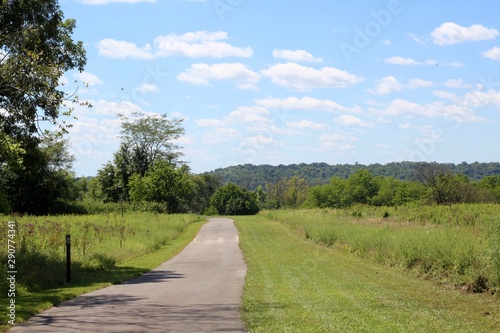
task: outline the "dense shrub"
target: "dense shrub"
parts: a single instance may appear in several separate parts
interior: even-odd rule
[[[230,183],[216,190],[210,201],[211,206],[221,215],[252,215],[259,212],[259,208],[257,202],[257,196],[256,194],[234,184]]]

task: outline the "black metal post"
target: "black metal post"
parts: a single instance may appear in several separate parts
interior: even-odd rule
[[[71,281],[71,241],[69,233],[67,236],[66,234],[66,274],[67,272],[66,279],[69,284]]]

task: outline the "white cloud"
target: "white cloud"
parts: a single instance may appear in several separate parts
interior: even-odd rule
[[[388,94],[394,92],[401,91],[403,88],[403,86],[395,77],[391,76],[386,76],[381,79],[376,81],[376,86],[374,89],[370,89],[369,92],[372,94],[377,95],[381,95]]]
[[[193,58],[202,57],[212,57],[216,58],[231,57],[242,57],[247,58],[253,56],[253,51],[251,47],[242,48],[236,47],[221,41],[229,38],[227,32],[220,31],[214,32],[198,31],[196,32],[189,32],[182,35],[171,34],[157,37],[154,42],[158,56],[185,56]]]
[[[103,5],[113,3],[140,3],[144,2],[149,3],[154,3],[157,1],[155,0],[78,0],[78,2],[87,5]]]
[[[219,119],[201,119],[196,122],[199,126],[206,127],[218,127],[222,125],[222,121]]]
[[[246,65],[239,63],[223,63],[211,65],[200,63],[191,65],[187,70],[177,75],[177,79],[197,86],[204,85],[210,85],[210,80],[229,80],[235,82],[238,88],[243,89],[257,89],[256,84],[260,79],[260,75],[252,70]]]
[[[407,36],[417,43],[422,45],[426,45],[428,38],[426,37],[417,35],[413,33],[408,33]]]
[[[227,57],[242,57],[247,58],[253,56],[253,51],[251,47],[240,48],[231,45],[223,40],[228,39],[228,33],[221,31],[213,32],[199,31],[185,33],[181,35],[173,34],[158,36],[154,41],[154,49],[149,43],[141,48],[132,42],[124,41],[118,41],[110,38],[101,40],[98,44],[99,54],[111,58],[123,58],[152,59],[160,57],[181,56],[193,58],[206,57],[220,58]]]
[[[291,90],[306,92],[316,88],[324,88],[328,87],[343,88],[356,83],[364,81],[363,78],[338,69],[333,67],[324,67],[319,70],[294,63],[289,62],[287,63],[282,63],[271,66],[266,70],[262,70],[261,73],[265,76],[270,78],[272,82]]]
[[[452,119],[458,122],[471,122],[484,121],[485,118],[476,115],[474,111],[466,105],[462,103],[446,104],[442,102],[436,102],[421,104],[410,102],[403,99],[395,99],[388,104],[385,108],[377,110],[370,110],[378,115],[387,116],[423,117],[438,117]]]
[[[220,119],[202,119],[195,122],[200,126],[210,128],[204,135],[204,143],[211,145],[223,142],[235,141],[236,139],[241,140],[244,136],[250,132],[265,133],[271,133],[270,126],[270,122],[268,117],[269,111],[262,107],[254,106],[248,107],[239,107]],[[275,142],[271,137],[259,134],[249,138],[243,139],[242,144],[255,146],[256,145],[267,144]]]
[[[386,58],[385,61],[386,63],[400,65],[420,65],[421,63],[414,60],[415,59],[409,58],[405,58],[398,56],[392,56],[394,57]]]
[[[449,79],[443,84],[447,87],[452,88],[462,89],[460,88],[469,88],[473,86],[469,84],[467,84],[462,80],[464,79]]]
[[[464,97],[464,104],[467,106],[476,107],[489,106],[487,105],[495,106],[500,109],[500,91],[493,90],[489,90],[485,92],[476,90],[467,93]]]
[[[249,107],[239,107],[235,110],[230,113],[225,119],[226,121],[240,123],[255,123],[253,122],[267,123],[268,121],[267,115],[270,114],[268,110],[262,107],[256,106]]]
[[[216,127],[206,132],[203,136],[203,141],[202,139],[203,144],[210,145],[218,144],[224,142],[230,142],[240,138],[241,134],[240,131],[230,127],[224,126],[219,126],[221,127]]]
[[[329,100],[322,100],[314,98],[308,97],[297,98],[295,97],[289,97],[284,99],[274,98],[269,98],[257,100],[254,102],[258,105],[273,109],[279,109],[290,110],[294,109],[299,110],[317,110],[331,112],[360,112],[361,108],[357,106],[352,108],[345,107],[333,101]]]
[[[424,61],[417,61],[410,57],[406,58],[398,56],[395,56],[384,59],[386,63],[397,65],[419,65],[436,66],[440,66],[461,67],[465,65],[462,62],[458,61],[450,61],[452,62],[444,61],[439,61],[432,59],[427,59]]]
[[[356,137],[349,135],[345,135],[338,133],[331,134],[324,134],[320,136],[320,148],[327,151],[337,153],[355,153],[355,148],[350,142],[358,140]]]
[[[372,127],[373,125],[367,122],[366,122],[359,118],[355,116],[351,115],[341,115],[340,117],[335,120],[335,122],[341,125],[350,126],[368,127]]]
[[[448,100],[452,101],[456,103],[460,103],[460,99],[459,96],[453,93],[446,91],[438,90],[433,92],[433,95],[439,98]]]
[[[294,121],[287,123],[287,127],[291,129],[302,130],[318,130],[326,128],[326,125],[322,123],[319,123],[308,120],[302,120],[298,121]]]
[[[248,107],[239,107],[225,116],[221,119],[201,119],[196,122],[199,126],[203,127],[222,128],[231,128],[235,125],[242,125],[253,126],[260,130],[264,128],[268,128],[269,123],[270,123],[268,118],[269,112],[266,108],[258,106],[252,106]]]
[[[493,60],[500,60],[500,47],[494,47],[484,52],[482,52],[482,56]]]
[[[376,88],[367,90],[372,94],[377,95],[382,95],[391,93],[401,91],[405,89],[414,89],[422,87],[429,87],[433,86],[433,82],[417,78],[411,79],[407,84],[403,84],[398,81],[395,77],[391,76],[386,76],[381,79],[376,81]]]
[[[75,78],[76,78],[89,86],[91,86],[103,84],[103,82],[98,76],[88,72],[78,72],[74,74]]]
[[[464,63],[460,61],[453,61],[449,62],[440,62],[435,65],[443,66],[458,67],[463,67],[464,65]]]
[[[478,24],[472,25],[469,27],[464,27],[452,22],[446,22],[434,30],[430,34],[433,39],[433,42],[438,45],[446,45],[462,43],[472,41],[477,41],[494,39],[500,34],[497,30],[488,28]]]
[[[144,48],[140,48],[134,43],[129,42],[125,41],[119,41],[112,39],[104,39],[99,42],[97,46],[99,50],[99,55],[105,56],[110,58],[119,59],[131,58],[138,59],[153,59],[154,55],[151,53],[151,49],[150,45],[146,45]]]
[[[323,62],[323,58],[317,58],[308,52],[304,50],[298,50],[294,51],[288,50],[279,50],[275,49],[274,51],[273,49],[273,57],[276,59],[283,59],[294,62]]]
[[[143,83],[143,84],[135,88],[138,91],[142,93],[146,93],[157,92],[160,90],[159,87],[153,84]]]
[[[258,147],[262,145],[277,144],[275,143],[279,143],[271,137],[265,135],[259,134],[258,135],[251,137],[246,138],[244,141],[244,145],[247,145],[251,147]]]
[[[429,87],[433,86],[433,83],[430,81],[417,78],[415,79],[411,79],[407,85],[406,84],[405,88],[414,89],[422,87]]]

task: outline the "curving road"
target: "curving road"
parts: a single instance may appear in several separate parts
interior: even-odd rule
[[[28,322],[18,325],[9,331],[10,333],[54,332],[97,332],[101,333],[150,332],[246,332],[240,318],[239,310],[246,272],[246,267],[238,242],[238,233],[232,220],[224,218],[211,218],[200,230],[197,236],[181,253],[148,273],[133,280],[89,293],[70,300],[32,317]]]

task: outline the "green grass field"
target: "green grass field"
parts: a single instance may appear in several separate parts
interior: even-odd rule
[[[495,273],[500,265],[500,205],[464,205],[451,207],[403,207],[393,208],[355,207],[345,210],[299,210],[265,211],[255,216],[233,217],[240,232],[240,243],[248,268],[242,308],[242,317],[250,332],[486,332],[500,332],[500,301]],[[19,218],[16,232],[17,303],[16,314],[19,322],[34,314],[77,295],[129,279],[150,270],[179,252],[192,240],[204,222],[197,215],[167,215],[129,212],[123,219],[116,213],[84,216],[28,217]],[[74,269],[73,282],[65,283],[64,240],[67,233],[72,235]],[[6,273],[8,218],[1,218],[0,236],[2,268]],[[467,288],[479,275],[485,277],[486,293],[473,293]],[[7,294],[6,281],[0,281],[2,296]],[[9,327],[3,317],[0,332]],[[6,298],[1,297],[1,305],[5,310]]]
[[[498,297],[484,294],[464,294],[448,286],[443,286],[407,273],[398,267],[390,267],[305,238],[296,230],[281,222],[271,220],[262,214],[251,217],[234,217],[240,233],[240,242],[248,267],[248,271],[243,300],[243,318],[250,332],[385,332],[500,332],[500,302]]]
[[[333,209],[285,210],[260,212],[263,216],[283,223],[307,238],[333,248],[386,265],[400,267],[422,277],[432,279],[474,292],[498,293],[500,289],[500,205],[488,204],[464,204],[450,206],[403,206],[395,208],[364,206],[355,206],[348,209],[337,210]]]

